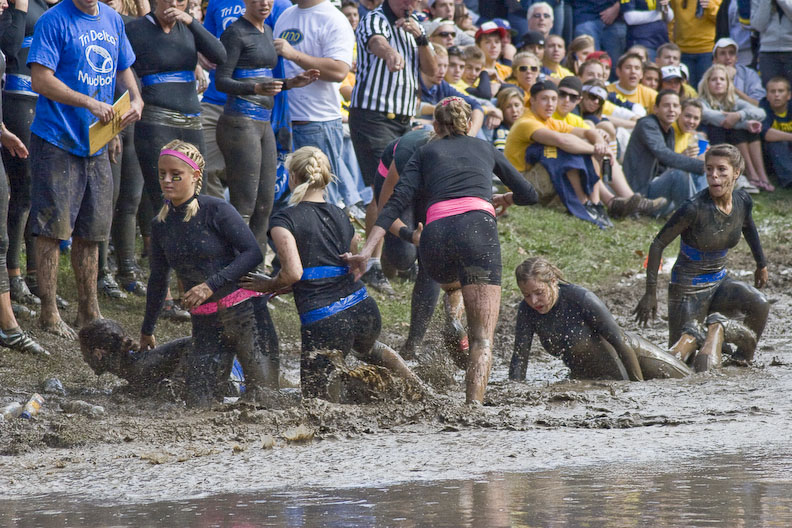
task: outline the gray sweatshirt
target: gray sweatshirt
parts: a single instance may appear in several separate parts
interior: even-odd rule
[[[751,0],[751,13],[750,20],[752,28],[760,33],[760,52],[792,52],[792,0]]]
[[[766,115],[764,110],[741,99],[737,99],[734,111],[740,114],[741,119],[734,127],[734,129],[746,130],[748,126],[747,122],[751,120],[763,121]],[[721,110],[716,110],[711,108],[707,101],[702,98],[700,100],[703,106],[702,123],[713,126],[721,126],[725,119],[725,112]]]

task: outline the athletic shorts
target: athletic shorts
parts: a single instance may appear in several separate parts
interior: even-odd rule
[[[107,151],[92,157],[76,156],[32,134],[30,154],[31,160],[31,205],[30,220],[33,234],[66,241],[72,236],[91,241],[104,241],[108,239],[113,212],[113,179]]]

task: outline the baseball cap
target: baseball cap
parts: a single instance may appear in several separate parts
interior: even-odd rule
[[[595,51],[588,54],[586,58],[588,60],[596,60],[601,62],[606,61],[611,68],[612,66],[612,60],[608,54],[604,51]]]
[[[493,21],[489,21],[482,24],[475,34],[476,42],[483,35],[498,32],[503,39],[507,34],[507,30],[499,26]]]
[[[726,37],[727,38],[722,38],[717,41],[714,46],[712,52],[714,56],[717,49],[721,48],[725,48],[730,46],[734,46],[738,52],[739,50],[739,46],[736,41],[730,38]]]
[[[662,66],[661,70],[662,80],[668,80],[676,78],[683,79],[683,76],[680,67],[672,65]]]
[[[436,18],[431,20],[424,23],[423,24],[424,29],[427,36],[432,36],[437,29],[443,26],[450,26],[454,27],[454,22],[446,19]]]
[[[679,67],[680,71],[684,77],[684,79],[689,79],[690,75],[689,74],[689,70],[686,64],[680,62]]]
[[[576,91],[579,95],[582,91],[582,81],[578,78],[574,76],[567,76],[562,79],[559,83],[558,88],[568,88]]]
[[[532,97],[543,91],[548,90],[558,93],[558,88],[555,83],[549,80],[536,82],[530,89],[530,93]]]
[[[545,42],[544,35],[537,31],[527,31],[523,36],[517,48],[522,48],[531,45],[535,45],[544,46]]]

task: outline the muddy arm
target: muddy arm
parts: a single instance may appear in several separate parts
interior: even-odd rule
[[[533,325],[529,321],[528,314],[531,309],[525,302],[521,302],[516,320],[515,338],[514,349],[509,368],[509,380],[521,381],[525,380],[530,352],[534,331]]]

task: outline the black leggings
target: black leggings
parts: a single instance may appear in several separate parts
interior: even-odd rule
[[[204,154],[205,148],[202,130],[186,129],[142,121],[138,121],[135,126],[134,145],[144,181],[144,189],[150,200],[154,215],[159,211],[163,203],[162,193],[159,185],[158,168],[158,162],[160,151],[164,145],[175,139],[179,139],[194,145]]]
[[[12,269],[19,269],[21,265],[21,252],[23,240],[26,246],[26,266],[28,270],[36,270],[34,245],[32,235],[26,227],[31,204],[31,170],[30,160],[12,156],[8,150],[3,147],[2,152],[3,161],[8,171],[8,186],[6,193],[10,192],[8,203],[7,235],[8,239],[7,266]],[[30,128],[35,114],[36,98],[22,95],[3,93],[3,121],[7,128],[21,139],[30,150]]]
[[[727,277],[714,287],[697,293],[686,293],[683,287],[677,284],[670,283],[668,289],[668,301],[669,347],[677,342],[681,335],[684,324],[690,321],[696,321],[702,324],[709,314],[717,312],[729,317],[745,315],[744,324],[754,332],[758,341],[766,324],[770,305],[763,293],[746,283],[732,279]]]
[[[728,129],[712,125],[706,125],[703,127],[707,134],[710,144],[714,145],[724,143],[735,145],[742,143],[752,142],[760,139],[759,135],[746,130],[734,129]]]
[[[501,285],[501,256],[496,219],[487,212],[475,210],[433,221],[423,229],[419,250],[421,262],[425,264],[429,276],[441,284],[447,284],[459,281],[462,286],[473,284]]]
[[[0,295],[10,291],[9,277],[6,265],[6,256],[9,242],[8,237],[6,220],[8,215],[9,195],[8,181],[6,177],[4,169],[0,163]]]
[[[249,225],[264,252],[266,247],[268,223],[273,206],[276,174],[276,147],[275,140],[270,121],[261,121],[246,117],[223,114],[218,120],[217,129],[217,142],[225,160],[225,175],[230,197],[230,201]]]

